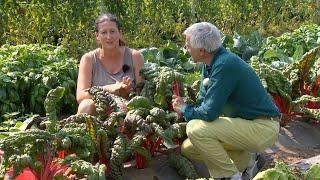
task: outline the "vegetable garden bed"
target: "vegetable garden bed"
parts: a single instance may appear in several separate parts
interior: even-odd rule
[[[2,46],[0,53],[1,60],[0,85],[0,111],[2,120],[1,127],[1,139],[0,148],[3,152],[1,159],[1,175],[11,172],[11,176],[16,177],[24,170],[28,170],[38,179],[65,178],[120,179],[124,177],[123,163],[135,160],[135,166],[141,169],[149,167],[150,160],[158,153],[163,153],[168,159],[172,167],[176,168],[181,176],[193,179],[200,176],[191,162],[172,149],[180,144],[186,138],[185,129],[186,124],[180,116],[173,112],[171,104],[172,93],[180,94],[189,103],[195,103],[199,86],[199,72],[201,66],[193,62],[183,48],[169,42],[165,48],[151,48],[141,49],[146,62],[140,73],[145,80],[140,86],[141,90],[140,94],[131,94],[130,99],[125,100],[103,91],[97,87],[93,87],[88,90],[92,96],[98,113],[96,117],[84,114],[67,116],[62,119],[58,119],[59,114],[74,112],[76,105],[74,95],[77,70],[77,62],[66,54],[62,47],[56,47],[48,45],[38,45]],[[320,117],[319,103],[320,67],[319,45],[320,41],[320,27],[311,25],[302,27],[291,34],[285,34],[277,38],[270,37],[258,47],[253,46],[258,44],[239,36],[235,36],[233,42],[237,42],[232,46],[226,37],[223,44],[240,56],[245,57],[259,75],[267,90],[286,119],[282,118],[282,126],[286,126],[295,116],[302,116],[317,127]],[[310,39],[319,39],[306,41],[306,36]],[[260,51],[253,51],[254,47]]]

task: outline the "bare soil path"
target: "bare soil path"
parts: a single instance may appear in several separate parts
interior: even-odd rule
[[[316,126],[309,123],[297,120],[292,120],[286,126],[281,128],[278,142],[272,147],[268,149],[264,152],[267,158],[267,164],[265,168],[273,167],[275,162],[282,161],[290,165],[295,164],[304,159],[306,159],[320,155],[320,126]]]

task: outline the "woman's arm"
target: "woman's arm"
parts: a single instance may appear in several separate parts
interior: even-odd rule
[[[143,79],[140,75],[140,73],[139,73],[141,69],[144,65],[143,55],[139,52],[141,51],[133,50],[132,53],[133,60],[133,64],[135,71],[136,84],[138,84],[143,81]]]
[[[87,89],[91,87],[92,77],[92,57],[90,53],[87,53],[83,55],[80,61],[79,68],[77,84],[76,98],[78,103],[79,104],[83,99],[87,99],[91,98],[91,97],[88,92],[85,91],[85,89]]]

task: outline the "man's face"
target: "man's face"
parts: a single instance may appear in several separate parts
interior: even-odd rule
[[[185,48],[186,48],[193,59],[193,60],[197,62],[198,61],[200,60],[200,49],[198,48],[194,48],[190,46],[190,41],[191,37],[190,35],[186,35],[185,44]]]

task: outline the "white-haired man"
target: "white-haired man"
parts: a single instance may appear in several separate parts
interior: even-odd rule
[[[184,31],[185,39],[185,46],[195,62],[201,62],[205,64],[202,70],[201,84],[197,105],[186,104],[180,96],[173,96],[173,106],[176,112],[181,113],[188,122],[187,127],[187,133],[188,137],[183,143],[181,149],[182,154],[192,159],[203,162],[207,167],[212,178],[217,178],[241,179],[242,172],[249,173],[249,180],[254,175],[248,165],[252,158],[252,154],[256,152],[260,152],[274,144],[278,137],[279,129],[279,111],[264,88],[259,78],[251,67],[239,57],[222,47],[221,34],[218,28],[212,24],[207,22],[201,22],[192,25]]]

